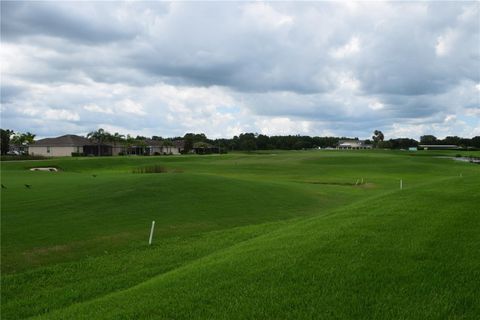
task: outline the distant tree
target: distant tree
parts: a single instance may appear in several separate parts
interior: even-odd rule
[[[184,149],[186,153],[190,152],[193,148],[194,144],[199,142],[210,143],[212,142],[210,141],[204,133],[197,134],[193,133],[186,133],[183,138],[184,142]]]
[[[444,140],[443,138],[442,144],[452,145],[456,145],[460,146],[461,145],[466,146],[467,139],[462,139],[461,137],[455,136],[447,136]]]
[[[7,129],[0,129],[0,137],[1,143],[0,148],[1,146],[1,154],[4,155],[9,151],[10,139],[10,138],[14,133],[14,131]]]
[[[122,134],[118,134],[120,133],[116,132],[112,135],[108,136],[109,140],[110,138],[112,142],[123,142],[125,140],[125,136]]]
[[[379,141],[377,145],[378,148],[387,149],[391,149],[393,148],[392,141],[390,140],[386,141]]]
[[[256,138],[254,133],[243,133],[245,134],[240,134],[239,138],[240,142],[240,146],[241,150],[250,151],[255,150],[257,149]]]
[[[375,129],[374,134],[372,137],[375,146],[379,146],[379,145],[383,140],[384,142],[384,135],[381,130],[376,130]]]
[[[397,139],[390,139],[389,141],[392,149],[407,149],[411,147],[416,147],[418,146],[418,142],[416,140],[407,138],[399,138]]]
[[[36,135],[29,132],[25,133],[20,133],[14,134],[11,138],[11,143],[17,145],[25,145],[33,143]]]
[[[420,137],[420,143],[423,144],[431,145],[432,144],[436,144],[437,142],[437,138],[435,136],[431,135],[424,135]]]
[[[256,137],[256,141],[257,147],[258,149],[263,150],[269,149],[270,144],[270,140],[268,136],[266,135],[261,134]]]
[[[25,136],[25,141],[29,144],[33,143],[36,136],[36,134],[33,134],[29,132],[27,132],[23,135]]]
[[[194,134],[192,133],[188,133],[184,135],[184,149],[186,153],[189,153],[193,148],[194,142]]]
[[[472,138],[470,144],[471,146],[476,148],[480,148],[480,136],[476,136]]]

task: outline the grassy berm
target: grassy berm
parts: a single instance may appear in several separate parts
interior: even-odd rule
[[[200,156],[81,158],[1,162],[1,319],[402,319],[480,319],[480,165],[449,159],[456,153],[424,151],[305,151],[289,152],[274,151],[261,153]],[[29,171],[33,167],[58,167],[58,172]],[[148,240],[152,220],[156,221],[153,245],[149,246]],[[478,152],[463,153],[478,156]]]

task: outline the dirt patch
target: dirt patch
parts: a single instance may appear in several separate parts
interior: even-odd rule
[[[314,184],[323,185],[344,186],[353,187],[351,186],[364,188],[366,189],[370,189],[375,187],[375,185],[376,184],[363,182],[359,179],[358,181],[352,182],[335,182],[315,181],[301,181],[301,183],[302,183]]]
[[[23,252],[23,255],[27,257],[32,257],[40,255],[47,255],[53,253],[62,253],[70,250],[70,247],[67,245],[54,245],[56,246],[48,247],[44,247],[36,248]]]
[[[365,189],[371,189],[376,187],[377,186],[373,183],[365,183],[358,186]]]
[[[155,165],[153,166],[149,166],[132,169],[132,173],[150,174],[151,173],[179,173],[184,172],[180,169],[169,169],[165,167],[159,165]]]
[[[346,182],[332,182],[314,181],[302,181],[302,183],[315,184],[324,185],[328,185],[345,186],[354,186],[357,185],[353,182],[354,183]]]

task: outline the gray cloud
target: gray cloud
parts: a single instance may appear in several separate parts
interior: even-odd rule
[[[227,136],[244,131],[304,133],[370,136],[370,131],[379,128],[394,134],[414,136],[425,131],[454,133],[461,124],[468,135],[479,134],[478,121],[480,105],[480,6],[478,2],[445,3],[362,3],[247,3],[65,2],[5,2],[1,2],[2,67],[2,125],[15,126],[17,130],[45,132],[54,125],[62,130],[88,131],[100,125],[120,130],[149,134],[180,135],[187,131],[204,131],[213,136]],[[464,122],[444,121],[456,117]],[[436,124],[450,128],[441,131]]]
[[[16,39],[30,36],[41,35],[64,38],[73,41],[77,41],[89,43],[100,43],[131,38],[135,36],[135,29],[125,24],[117,17],[111,13],[112,7],[106,3],[97,2],[94,8],[86,3],[78,2],[65,3],[55,2],[19,1],[3,1],[1,4],[2,9],[1,22],[1,32],[2,38],[13,41]]]

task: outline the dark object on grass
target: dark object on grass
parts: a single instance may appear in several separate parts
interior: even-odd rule
[[[25,187],[29,189],[32,187],[31,185],[27,184],[25,184]]]
[[[132,172],[135,173],[167,173],[168,171],[166,168],[158,165],[154,165],[152,166],[142,167],[134,169]]]
[[[7,187],[2,184],[1,185],[2,190],[3,189],[7,189]]]
[[[91,176],[94,177],[94,178],[98,176],[94,174]]]

